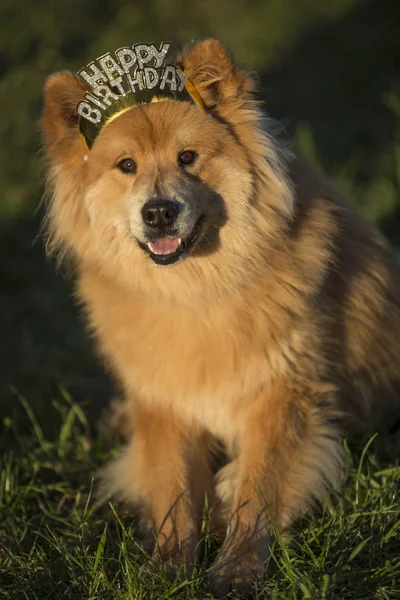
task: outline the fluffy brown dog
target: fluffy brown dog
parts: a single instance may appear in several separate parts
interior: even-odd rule
[[[78,289],[103,354],[126,390],[126,416],[134,433],[123,453],[107,470],[106,488],[147,506],[158,537],[154,558],[168,562],[190,561],[193,557],[205,495],[222,501],[227,515],[226,536],[210,578],[215,594],[224,595],[231,587],[247,591],[262,572],[274,525],[283,531],[316,500],[339,483],[342,470],[342,434],[375,425],[399,406],[400,343],[400,271],[397,259],[376,230],[342,206],[333,189],[275,143],[253,96],[253,80],[235,65],[218,41],[208,40],[184,51],[180,59],[208,109],[206,113],[187,102],[163,101],[128,110],[104,127],[85,161],[74,109],[87,88],[80,78],[68,73],[53,74],[47,82],[42,128],[50,165],[49,244],[76,260]],[[229,461],[217,474],[212,452],[220,442]]]

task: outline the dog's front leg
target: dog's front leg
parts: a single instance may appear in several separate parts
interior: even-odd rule
[[[201,436],[167,412],[138,408],[134,420],[134,432],[131,448],[134,469],[132,475],[135,480],[136,495],[149,507],[151,519],[157,536],[153,557],[156,562],[164,562],[173,574],[181,562],[189,563],[192,559],[196,548],[198,532],[198,518],[201,514],[205,491],[210,478],[208,468],[206,447]]]
[[[232,589],[244,594],[249,592],[262,574],[265,562],[269,555],[275,524],[282,532],[308,506],[312,497],[321,498],[326,490],[326,485],[334,485],[340,472],[341,460],[341,450],[340,437],[330,421],[333,403],[330,386],[312,384],[304,391],[300,385],[262,394],[247,405],[243,411],[238,426],[238,455],[228,472],[233,482],[234,494],[226,537],[215,564],[210,573],[210,587],[216,596],[223,597]]]

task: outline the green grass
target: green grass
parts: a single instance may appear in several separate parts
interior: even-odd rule
[[[207,571],[215,554],[215,546],[205,524],[203,534],[201,559],[193,575],[171,583],[156,569],[138,541],[135,518],[122,506],[110,505],[97,509],[94,501],[95,472],[115,452],[106,438],[93,432],[79,404],[75,403],[66,391],[61,390],[53,401],[53,435],[46,436],[27,399],[18,397],[30,425],[20,434],[12,418],[4,417],[0,480],[0,599],[17,599],[192,599],[209,598],[205,583]],[[394,441],[378,437],[347,451],[349,474],[343,490],[326,501],[322,511],[311,519],[305,518],[296,527],[290,544],[282,545],[277,568],[258,586],[256,598],[278,598],[387,599],[400,597],[400,468],[391,458],[399,449]]]

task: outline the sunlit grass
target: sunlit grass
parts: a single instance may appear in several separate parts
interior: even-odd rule
[[[55,434],[48,440],[26,399],[20,398],[31,424],[31,431],[20,436],[11,419],[5,419],[0,478],[0,598],[11,599],[159,599],[175,598],[191,600],[210,597],[204,579],[217,550],[205,524],[203,529],[202,548],[198,565],[189,578],[184,572],[176,582],[169,582],[162,571],[156,569],[138,540],[135,519],[123,507],[116,504],[97,509],[94,496],[95,474],[99,466],[115,452],[104,438],[92,435],[81,408],[64,391],[62,400],[54,403],[58,416],[54,426]],[[349,475],[341,493],[327,499],[320,513],[311,518],[306,517],[297,525],[290,542],[275,549],[278,566],[260,583],[256,592],[256,598],[321,598],[366,600],[373,598],[400,598],[400,498],[399,494],[400,468],[394,457],[399,454],[393,443],[378,437],[347,452]]]

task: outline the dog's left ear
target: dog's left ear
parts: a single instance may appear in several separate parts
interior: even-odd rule
[[[179,61],[188,72],[189,78],[200,94],[206,107],[210,111],[220,111],[225,108],[234,107],[238,109],[238,105],[251,99],[255,84],[254,79],[245,71],[236,66],[229,52],[218,40],[209,39],[184,49],[179,57]]]

